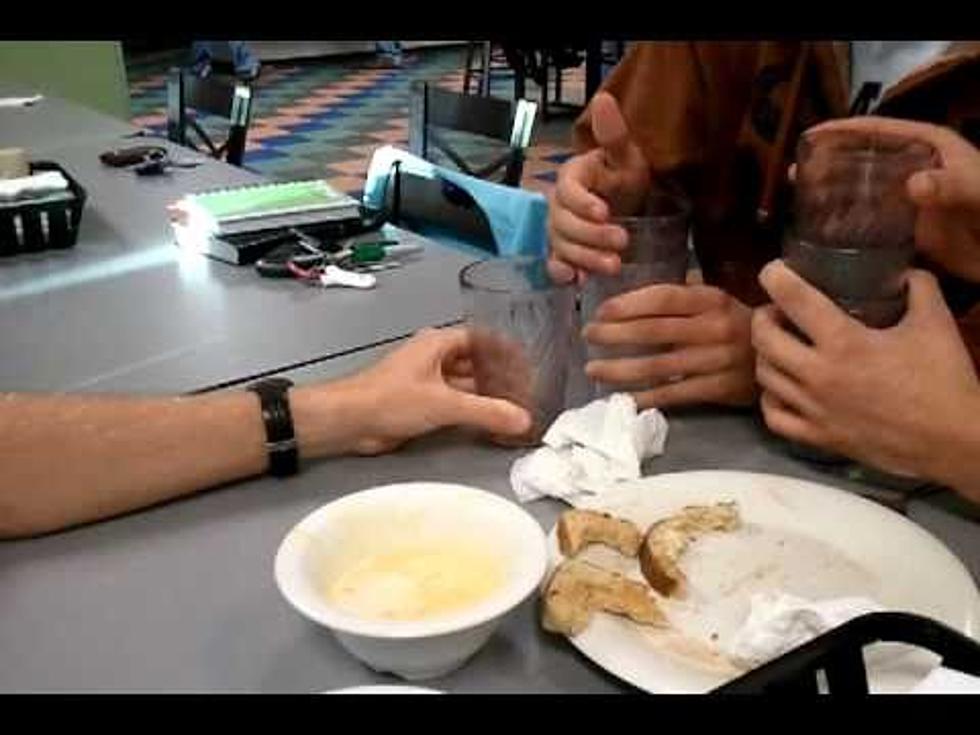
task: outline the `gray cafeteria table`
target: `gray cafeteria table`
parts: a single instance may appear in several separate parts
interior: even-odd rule
[[[112,135],[121,136],[136,132],[137,128],[125,121],[70,101],[47,95],[31,106],[11,108],[0,106],[0,147],[31,147],[59,144],[70,141],[76,142]],[[15,97],[31,97],[38,93],[33,87],[0,79],[0,98]]]
[[[474,258],[430,241],[404,267],[378,274],[379,287],[370,291],[310,288],[290,279],[263,280],[248,266],[234,266],[180,250],[175,245],[164,207],[187,192],[263,181],[261,176],[148,137],[139,141],[166,144],[176,160],[203,160],[198,168],[179,169],[164,177],[137,177],[133,172],[102,166],[98,152],[134,142],[111,134],[57,145],[39,145],[32,148],[33,157],[58,161],[89,191],[77,245],[71,249],[0,259],[0,333],[3,337],[4,358],[0,363],[0,391],[187,392],[227,384],[400,338],[423,327],[442,325],[458,319],[462,310],[456,273]],[[417,237],[399,230],[398,238],[411,239]],[[7,145],[0,131],[0,146]]]
[[[412,480],[448,481],[475,485],[511,498],[507,469],[520,452],[485,445],[458,431],[429,437],[384,457],[334,459],[308,465],[299,476],[284,481],[262,478],[93,525],[42,538],[0,544],[0,691],[312,692],[371,683],[398,683],[395,678],[374,673],[349,656],[327,631],[301,617],[281,598],[273,578],[273,556],[287,531],[309,512],[334,498],[375,485]],[[579,693],[631,691],[628,687],[583,657],[566,640],[544,633],[538,625],[535,600],[528,600],[509,616],[488,643],[461,670],[422,684],[451,692]],[[826,475],[785,455],[744,412],[701,411],[673,414],[666,454],[649,464],[648,473],[717,468],[773,472],[859,490],[868,488]],[[960,508],[934,498],[911,501],[908,515],[940,538],[980,577],[980,528]],[[335,377],[367,365],[384,350],[368,350],[286,374],[300,382]],[[545,499],[526,506],[545,528],[551,528],[563,506]]]

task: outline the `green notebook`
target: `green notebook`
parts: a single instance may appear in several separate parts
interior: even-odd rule
[[[268,229],[297,226],[359,215],[358,202],[345,194],[338,192],[322,180],[253,185],[189,195],[178,204],[188,215],[195,228],[200,227],[210,235],[226,235]]]

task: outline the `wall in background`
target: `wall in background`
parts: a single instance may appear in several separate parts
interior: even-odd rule
[[[2,41],[0,45],[0,79],[12,81],[42,93],[47,93],[63,97],[122,119],[128,119],[130,113],[128,87],[120,42],[86,41],[81,42],[69,41]]]

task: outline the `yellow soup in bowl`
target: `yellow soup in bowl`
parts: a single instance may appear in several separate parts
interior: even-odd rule
[[[498,555],[472,545],[447,544],[398,549],[369,554],[357,560],[327,586],[326,595],[330,602],[350,614],[372,619],[387,620],[419,620],[451,613],[487,599],[504,583],[506,570]]]

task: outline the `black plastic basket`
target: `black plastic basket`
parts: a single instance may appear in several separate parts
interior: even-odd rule
[[[26,201],[0,202],[0,256],[10,256],[53,249],[65,249],[73,247],[76,243],[83,209],[86,199],[86,191],[60,166],[54,162],[40,161],[30,163],[31,173],[58,171],[68,180],[71,199],[55,201]]]
[[[896,612],[878,612],[860,616],[842,625],[714,690],[717,694],[815,694],[819,692],[818,672],[824,673],[829,694],[868,694],[869,688],[863,656],[863,647],[878,642],[904,643],[926,649],[941,656],[943,666],[980,677],[980,643],[934,620],[913,614]]]

